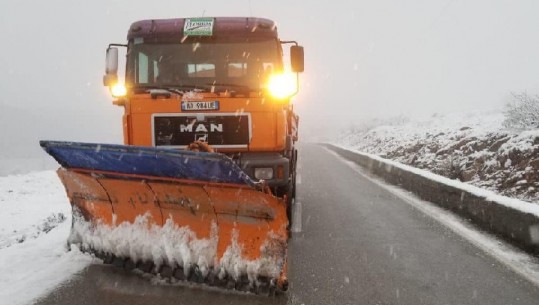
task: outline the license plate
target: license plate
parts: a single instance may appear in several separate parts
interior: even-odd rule
[[[219,101],[182,101],[181,103],[181,107],[182,111],[196,111],[215,110],[219,110]]]

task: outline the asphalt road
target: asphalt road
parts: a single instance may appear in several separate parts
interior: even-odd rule
[[[36,303],[39,304],[410,304],[539,304],[539,289],[462,238],[385,190],[362,177],[339,159],[318,145],[303,144],[300,151],[300,172],[301,182],[298,186],[297,196],[302,208],[302,232],[295,234],[289,245],[289,269],[290,289],[286,294],[273,298],[223,291],[197,286],[178,286],[155,284],[150,279],[105,265],[92,265]]]

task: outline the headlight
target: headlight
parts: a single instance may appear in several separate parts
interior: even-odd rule
[[[254,171],[254,175],[256,179],[263,180],[269,180],[273,178],[273,168],[255,168]]]
[[[110,88],[110,89],[112,96],[116,98],[125,96],[127,94],[127,90],[124,84],[118,83],[117,83],[111,87]]]
[[[280,73],[271,75],[268,82],[267,87],[269,91],[272,96],[278,99],[284,99],[289,97],[295,94],[297,90],[296,79],[295,75],[291,73]]]

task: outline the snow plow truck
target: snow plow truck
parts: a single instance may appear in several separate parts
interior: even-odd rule
[[[304,70],[303,48],[294,41],[280,41],[275,23],[269,19],[238,17],[203,17],[137,21],[128,29],[127,44],[110,44],[106,52],[106,72],[103,80],[114,98],[113,104],[124,108],[123,123],[124,145],[47,141],[40,141],[41,146],[62,165],[57,171],[73,208],[73,224],[68,243],[102,258],[106,262],[129,269],[136,268],[170,278],[259,293],[273,293],[287,290],[287,243],[295,193],[298,129],[298,117],[290,100],[298,91],[298,74]],[[118,79],[118,48],[126,48],[125,82]],[[291,46],[283,51],[283,44]]]

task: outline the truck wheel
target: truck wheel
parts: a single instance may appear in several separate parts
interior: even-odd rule
[[[287,215],[289,223],[288,227],[289,233],[292,227],[293,215],[293,207],[295,200],[296,187],[295,180],[295,175],[294,175],[291,182],[287,187],[287,193],[286,191],[287,199],[287,203],[286,201],[287,207]]]
[[[289,232],[290,233],[292,227],[293,217],[293,206],[295,202],[296,192],[296,174],[297,154],[297,150],[294,149],[293,156],[293,161],[291,165],[292,173],[291,181],[287,187],[287,216],[289,221],[288,230]],[[289,234],[289,238],[292,235],[290,234]]]
[[[293,208],[292,206],[294,201],[295,189],[294,178],[291,183],[290,182],[287,186],[277,187],[276,187],[274,192],[277,197],[281,197],[281,198],[285,196],[287,197],[286,206],[286,212],[289,223],[287,229],[290,230],[292,225],[292,214]]]

